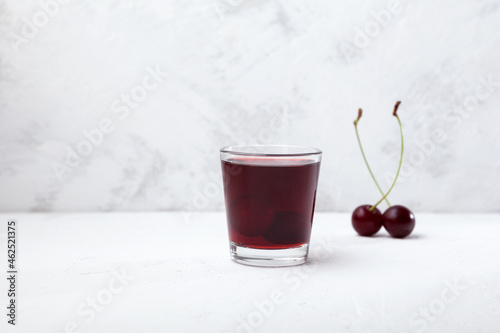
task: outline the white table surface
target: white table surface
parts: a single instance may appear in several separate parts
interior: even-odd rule
[[[15,217],[19,224],[18,326],[6,325],[6,315],[2,313],[1,332],[356,332],[500,332],[500,215],[448,215],[416,214],[417,222],[414,234],[408,239],[391,239],[383,229],[376,238],[357,237],[351,227],[349,214],[315,213],[309,261],[304,265],[291,268],[254,268],[234,263],[229,258],[227,233],[224,213],[197,213],[186,220],[181,213],[26,214],[0,214],[0,225],[2,270],[6,271],[6,220]],[[7,304],[7,282],[2,278],[0,304]],[[129,276],[122,282],[115,277],[119,271]],[[89,305],[96,298],[95,310]]]

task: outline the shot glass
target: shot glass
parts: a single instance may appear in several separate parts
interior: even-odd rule
[[[315,148],[280,145],[249,145],[245,146],[227,146],[220,150],[231,258],[238,263],[255,266],[277,267],[303,264],[307,259],[314,212],[316,193],[322,154],[321,150]]]

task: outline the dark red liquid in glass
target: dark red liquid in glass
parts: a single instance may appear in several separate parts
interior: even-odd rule
[[[317,184],[319,173],[320,163],[304,159],[294,158],[286,159],[268,159],[235,158],[222,162],[226,208],[230,241],[238,245],[255,248],[268,249],[280,249],[298,246],[308,243],[310,238],[314,209]]]

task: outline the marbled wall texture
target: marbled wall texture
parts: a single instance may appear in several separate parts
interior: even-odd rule
[[[218,150],[221,146],[239,143],[283,143],[316,146],[324,151],[317,202],[318,210],[350,211],[357,205],[376,201],[379,196],[361,160],[352,123],[360,106],[366,111],[359,127],[368,157],[385,189],[396,170],[400,145],[396,120],[390,115],[396,100],[402,100],[400,112],[407,140],[402,179],[390,197],[393,203],[407,204],[415,211],[500,212],[500,143],[498,129],[500,118],[500,9],[498,0],[384,1],[273,0],[135,1],[46,0],[34,1],[2,0],[0,6],[0,210],[5,211],[214,210],[223,209]]]

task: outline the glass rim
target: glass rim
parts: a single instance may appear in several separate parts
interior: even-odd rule
[[[272,145],[243,145],[225,146],[220,149],[220,153],[225,153],[234,155],[243,156],[282,157],[305,156],[309,156],[322,155],[323,152],[319,149],[311,147],[306,146],[288,145],[274,144]],[[299,151],[301,150],[304,152],[275,152],[243,151],[246,147],[246,149],[264,150],[267,148],[280,148],[295,149]]]

